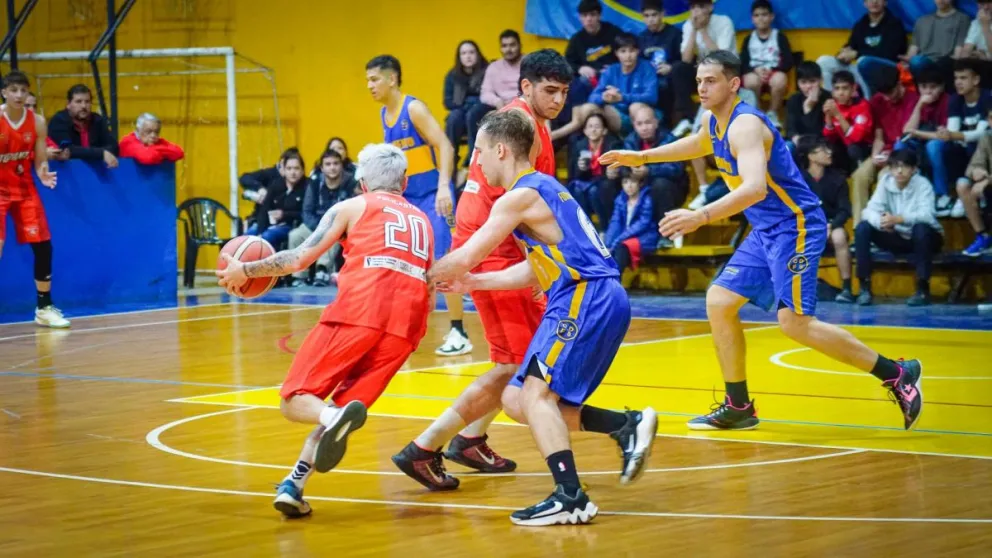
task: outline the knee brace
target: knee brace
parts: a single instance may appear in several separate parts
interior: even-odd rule
[[[50,241],[37,242],[30,245],[34,254],[34,280],[42,282],[47,282],[51,280],[52,268],[52,246]]]

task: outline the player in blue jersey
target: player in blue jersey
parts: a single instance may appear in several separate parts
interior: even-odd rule
[[[792,339],[823,354],[876,376],[891,392],[903,415],[905,429],[912,429],[921,413],[923,401],[920,387],[922,366],[919,360],[892,361],[868,347],[847,331],[815,319],[817,268],[826,240],[826,220],[818,199],[804,181],[777,129],[762,112],[740,101],[737,92],[741,85],[739,57],[727,51],[716,51],[703,58],[697,70],[698,93],[704,112],[700,132],[679,141],[646,151],[615,151],[604,154],[600,161],[613,167],[688,160],[712,154],[731,193],[697,211],[678,209],[667,213],[658,226],[662,235],[669,237],[687,234],[712,221],[724,219],[743,211],[753,229],[707,291],[706,308],[727,390],[725,401],[708,414],[688,421],[689,428],[697,430],[722,429],[753,429],[759,422],[747,390],[745,368],[745,340],[738,310],[749,301],[768,310],[776,309],[780,329]]]
[[[385,141],[402,149],[408,161],[408,185],[403,196],[429,216],[434,233],[435,260],[447,253],[451,244],[451,228],[453,224],[454,199],[450,182],[453,166],[454,150],[441,127],[423,102],[401,91],[402,75],[400,63],[394,56],[382,55],[374,58],[366,64],[367,85],[374,100],[384,105],[380,115]],[[435,352],[438,356],[456,356],[470,353],[474,349],[463,325],[463,304],[461,296],[447,295],[445,299],[451,323],[451,327],[443,343]]]
[[[605,376],[623,340],[631,319],[629,300],[619,281],[619,270],[585,212],[555,178],[535,171],[528,159],[535,135],[531,120],[519,111],[491,112],[482,121],[475,146],[477,159],[489,184],[510,190],[496,201],[486,222],[460,247],[434,264],[428,280],[439,282],[442,290],[514,290],[537,284],[548,294],[547,309],[526,353],[521,369],[502,394],[503,410],[515,420],[528,425],[556,483],[553,493],[540,503],[511,514],[513,523],[535,526],[588,523],[598,511],[581,488],[570,446],[569,430],[583,430],[608,434],[619,443],[623,457],[620,479],[623,484],[635,480],[643,470],[657,430],[657,415],[651,408],[623,413],[583,405]],[[527,260],[501,271],[467,274],[512,232],[527,253]]]

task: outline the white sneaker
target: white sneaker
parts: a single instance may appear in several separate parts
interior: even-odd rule
[[[64,318],[62,312],[53,305],[49,305],[44,308],[36,309],[35,314],[35,323],[41,326],[52,328],[61,329],[70,327],[70,322]]]
[[[458,356],[470,353],[473,349],[473,345],[469,339],[461,334],[456,328],[452,328],[445,338],[444,342],[440,347],[436,349],[435,354],[441,356]]]
[[[773,112],[768,112],[767,115],[770,122],[779,130],[783,130],[784,128],[780,121],[777,113]]]
[[[700,193],[692,200],[688,206],[688,209],[692,210],[696,210],[700,209],[706,205],[706,197],[705,192],[708,185],[700,187]]]
[[[683,119],[678,123],[672,131],[672,134],[677,138],[681,137],[688,134],[692,129],[692,122],[687,119]]]
[[[954,203],[950,211],[950,218],[961,218],[965,217],[965,209],[962,201],[959,197]]]

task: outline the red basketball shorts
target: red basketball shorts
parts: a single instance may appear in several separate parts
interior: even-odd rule
[[[46,217],[42,203],[36,190],[33,186],[26,189],[26,195],[23,199],[11,200],[0,194],[0,241],[4,241],[6,237],[6,214],[10,214],[13,220],[17,241],[22,244],[43,242],[51,239]]]
[[[545,304],[543,300],[539,302],[534,300],[532,288],[510,291],[474,291],[470,293],[483,325],[486,339],[490,347],[490,358],[495,364],[522,364],[530,342],[540,323],[544,312]]]
[[[379,398],[397,372],[416,348],[408,340],[379,330],[361,326],[337,323],[318,323],[310,332],[297,352],[280,392],[281,398],[286,399],[298,394],[311,394],[325,400],[330,395],[335,405],[341,406],[356,399],[369,407]]]

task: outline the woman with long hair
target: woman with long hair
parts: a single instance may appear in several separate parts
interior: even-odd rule
[[[478,130],[478,120],[468,118],[472,108],[480,103],[481,88],[488,62],[475,42],[471,40],[462,40],[456,50],[454,67],[446,75],[444,83],[444,104],[449,113],[446,119],[446,134],[454,148],[456,156],[455,168],[457,168],[459,146],[462,137],[466,137],[470,154],[463,163],[466,168],[470,159],[475,137]]]

